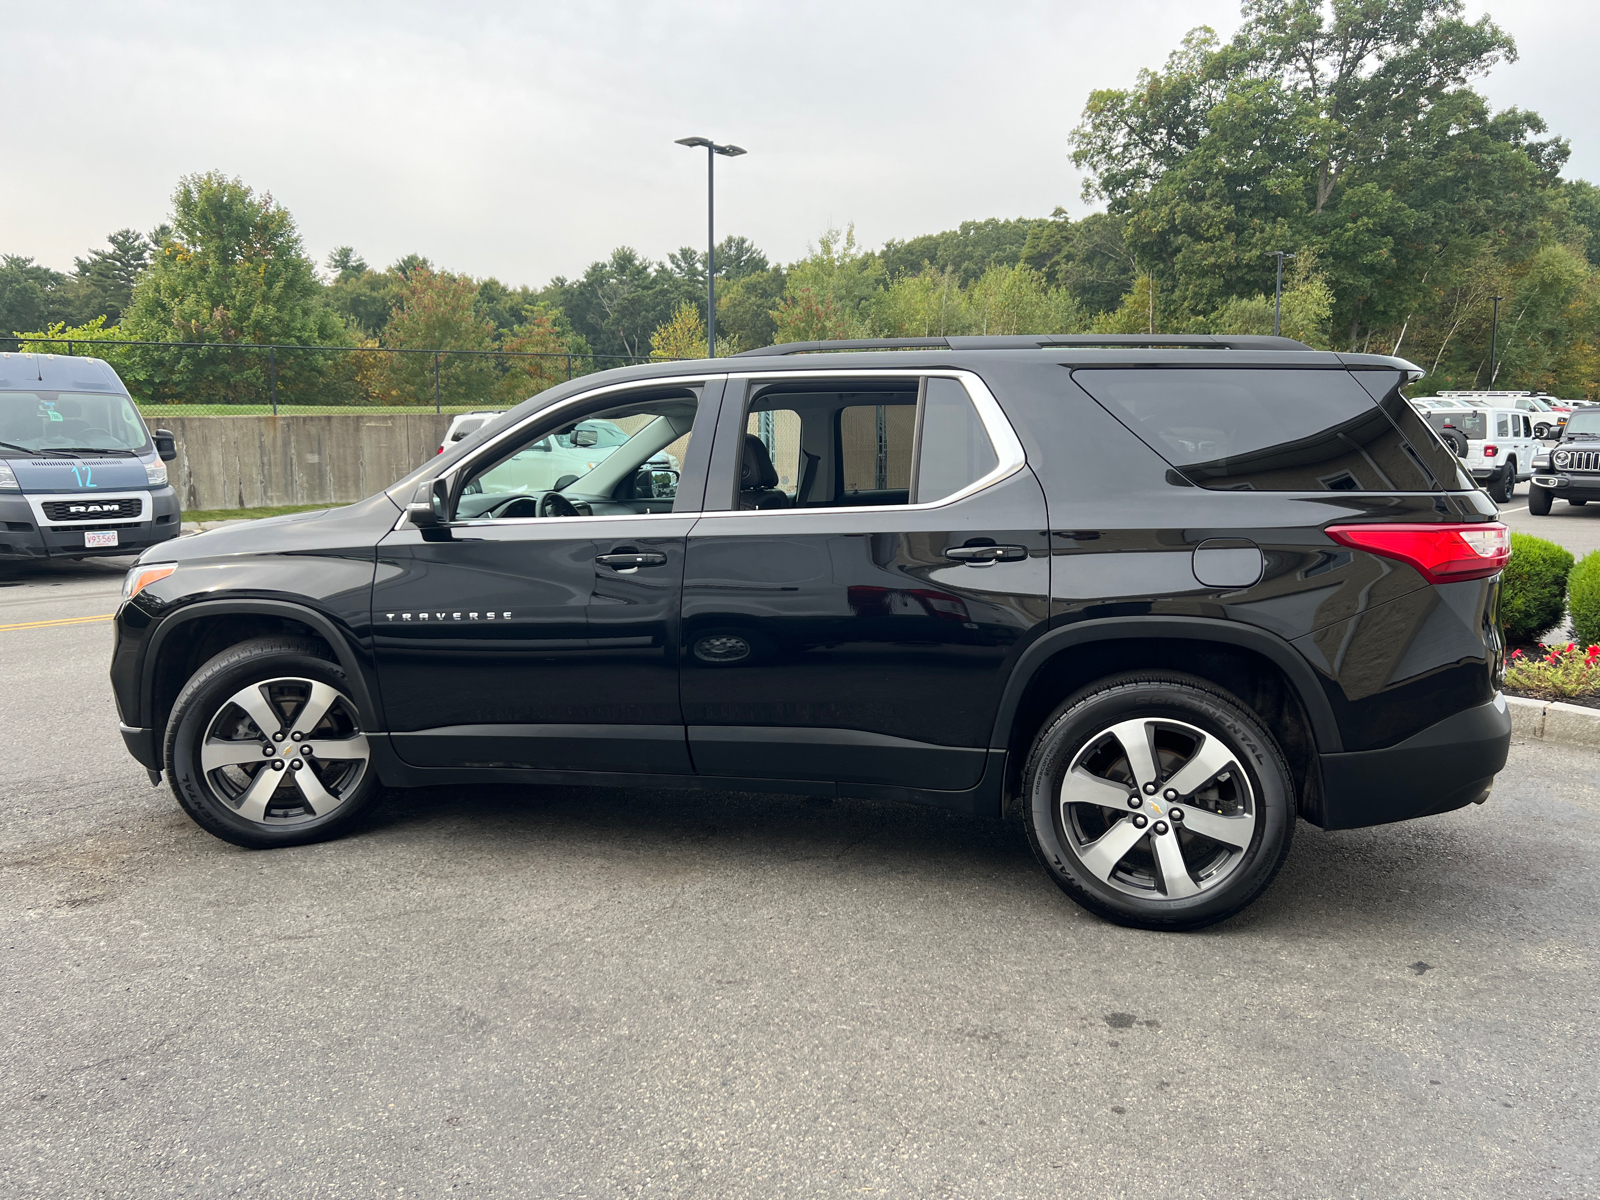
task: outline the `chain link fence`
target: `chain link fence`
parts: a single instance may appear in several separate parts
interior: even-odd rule
[[[0,338],[0,351],[101,357],[117,371],[143,414],[151,420],[166,417],[365,413],[430,411],[441,414],[508,408],[558,383],[606,369],[649,361],[649,356],[580,354],[561,351],[478,350],[135,341],[115,338]]]

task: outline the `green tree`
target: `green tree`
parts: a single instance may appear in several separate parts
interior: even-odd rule
[[[671,318],[652,333],[650,341],[651,348],[650,357],[652,361],[695,359],[705,357],[707,348],[707,327],[694,303],[685,302],[680,305]]]
[[[74,274],[64,283],[62,301],[80,323],[102,316],[109,325],[117,325],[129,305],[135,285],[150,265],[153,247],[145,235],[135,230],[124,228],[108,235],[109,249],[91,249],[86,257],[74,258]]]
[[[487,352],[493,349],[494,325],[476,311],[477,285],[470,277],[414,267],[400,289],[398,303],[385,328],[386,349],[413,352],[382,354],[379,372],[381,402],[391,404],[429,404],[437,397],[442,405],[480,407],[490,404],[496,381],[495,363]]]
[[[775,327],[775,343],[869,336],[871,308],[886,277],[879,257],[858,247],[852,225],[842,232],[835,228],[827,230],[804,258],[788,267],[784,297],[772,314]]]
[[[1273,250],[1304,246],[1315,250],[1334,295],[1333,321],[1357,350],[1376,330],[1399,326],[1426,296],[1428,284],[1475,255],[1476,243],[1508,228],[1528,230],[1550,206],[1546,193],[1567,151],[1560,139],[1539,140],[1543,122],[1516,110],[1494,116],[1464,81],[1515,55],[1514,43],[1487,18],[1467,23],[1458,0],[1403,0],[1383,5],[1307,0],[1247,0],[1242,28],[1226,46],[1204,27],[1190,34],[1160,72],[1141,72],[1136,88],[1093,92],[1074,136],[1074,161],[1087,172],[1086,190],[1128,220],[1126,240],[1139,267],[1154,274],[1177,312],[1193,316],[1268,290]]]
[[[370,270],[369,266],[351,246],[344,245],[335,248],[328,256],[326,263],[328,270],[333,273],[335,282],[341,282],[361,276]]]
[[[786,272],[780,265],[738,275],[730,282],[719,286],[717,296],[717,320],[719,353],[731,353],[771,345],[776,338],[776,327],[772,314],[782,300],[786,283]]]
[[[33,258],[17,255],[4,255],[0,260],[0,331],[15,330],[39,330],[58,319],[56,293],[66,280],[64,274],[34,263]]]
[[[1092,315],[1116,310],[1140,272],[1125,238],[1126,216],[1105,212],[1093,213],[1074,223],[1063,208],[1056,208],[1048,221],[1035,222],[1023,247],[1021,262],[1044,273],[1048,281],[1067,290],[1081,310]]]
[[[1020,261],[1025,247],[1040,221],[1021,217],[1009,220],[994,218],[964,221],[954,230],[902,240],[891,239],[885,242],[879,257],[890,280],[921,274],[926,268],[950,272],[962,287],[973,283],[993,266],[1011,266]]]
[[[265,193],[259,196],[239,180],[214,171],[182,178],[174,194],[171,233],[157,249],[151,268],[140,277],[121,327],[129,336],[140,340],[198,343],[202,346],[135,348],[156,400],[180,397],[189,402],[261,402],[267,387],[267,355],[238,352],[231,347],[255,344],[339,344],[346,335],[341,320],[322,301],[321,288],[289,212]],[[311,398],[324,376],[327,356],[289,354],[278,355],[278,395]]]

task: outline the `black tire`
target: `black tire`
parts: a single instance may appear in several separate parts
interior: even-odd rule
[[[1465,436],[1456,429],[1444,429],[1438,431],[1440,437],[1451,450],[1455,453],[1458,458],[1465,458],[1469,452],[1469,444]]]
[[[175,701],[166,729],[164,760],[173,792],[184,810],[203,828],[222,840],[251,849],[299,845],[339,836],[357,826],[383,791],[375,772],[347,676],[319,642],[289,637],[267,637],[240,643],[213,657],[192,676]]]
[[[1513,498],[1517,479],[1516,472],[1516,461],[1513,457],[1503,465],[1499,477],[1492,494],[1496,500],[1502,503],[1510,502]]]
[[[1552,491],[1535,483],[1530,483],[1527,508],[1531,515],[1548,515],[1551,510],[1552,498]]]
[[[1550,425],[1541,423],[1534,426],[1534,436],[1540,440],[1549,440],[1551,433]]]
[[[1175,931],[1200,928],[1226,919],[1249,905],[1270,884],[1289,852],[1295,815],[1294,787],[1284,755],[1270,734],[1234,696],[1207,681],[1181,673],[1128,673],[1104,679],[1071,696],[1047,720],[1035,740],[1024,771],[1021,813],[1031,845],[1048,874],[1077,904],[1109,920],[1138,928]],[[1131,762],[1113,728],[1140,730],[1161,778],[1143,781],[1145,796],[1125,779]],[[1203,781],[1171,804],[1164,785],[1181,779],[1192,764],[1189,776]],[[1081,803],[1066,800],[1062,784],[1075,766],[1073,795],[1083,794],[1085,779],[1093,800]],[[1182,872],[1162,870],[1174,846]],[[1206,828],[1219,832],[1223,840],[1198,835],[1202,816]],[[1170,814],[1188,814],[1181,824]],[[1210,770],[1225,757],[1226,767]]]

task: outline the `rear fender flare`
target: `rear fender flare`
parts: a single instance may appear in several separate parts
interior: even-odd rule
[[[990,748],[1003,750],[1009,746],[1012,727],[1027,689],[1044,665],[1062,651],[1093,642],[1166,638],[1214,642],[1236,646],[1262,655],[1282,670],[1309,718],[1317,753],[1331,753],[1343,750],[1342,738],[1328,699],[1311,665],[1287,642],[1259,629],[1233,622],[1194,617],[1136,617],[1090,619],[1051,629],[1029,645],[1017,661],[1002,696],[991,735]]]

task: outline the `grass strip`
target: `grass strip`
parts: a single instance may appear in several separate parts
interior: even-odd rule
[[[199,510],[183,512],[181,516],[182,521],[211,522],[238,519],[256,519],[299,512],[314,511],[340,506],[332,504],[331,503],[216,510]]]

